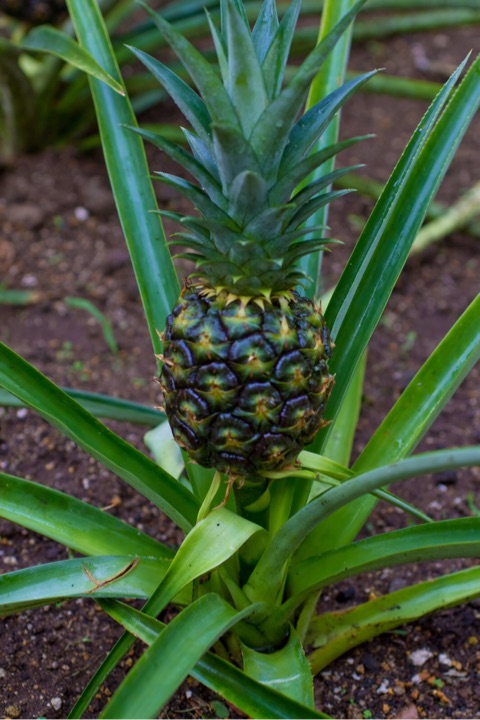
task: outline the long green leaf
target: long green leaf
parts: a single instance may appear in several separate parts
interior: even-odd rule
[[[276,3],[272,0],[262,6],[252,34],[253,40],[259,54],[259,58],[262,64],[262,71],[266,81],[267,88],[271,88],[271,98],[276,97],[281,91],[284,75],[301,6],[301,0],[296,0],[289,5],[279,26],[278,21]],[[266,25],[270,27],[267,34],[264,29]],[[258,28],[258,35],[255,33]]]
[[[81,558],[51,563],[0,575],[0,615],[6,615],[30,608],[53,603],[65,599],[76,597],[116,597],[148,598],[157,586],[159,578],[164,577],[170,563],[166,559],[146,558],[135,558],[127,556],[102,556],[91,558]]]
[[[324,718],[328,717],[281,694],[277,691],[253,680],[235,666],[208,651],[192,670],[191,675],[213,691],[218,693],[249,716],[257,718]],[[129,631],[149,645],[153,643],[166,626],[160,621],[120,602],[100,600],[99,604]],[[76,717],[84,711],[79,708],[78,712],[70,717]]]
[[[184,168],[196,179],[208,194],[211,200],[221,206],[225,199],[221,192],[221,188],[219,184],[216,180],[194,156],[186,151],[183,147],[171,142],[157,133],[138,128],[130,128],[144,139],[150,142],[156,146]]]
[[[268,98],[261,66],[255,51],[248,23],[233,3],[225,3],[226,9],[225,14],[226,34],[228,57],[228,68],[227,91],[238,114],[242,116],[244,124],[243,131],[246,137],[249,137],[261,114],[268,104]]]
[[[174,552],[153,538],[102,510],[69,495],[34,482],[0,472],[0,516],[61,543],[72,550],[87,555],[98,555],[115,554],[120,546],[125,553],[133,555],[142,555],[170,559]]]
[[[401,458],[414,449],[438,415],[441,410],[470,371],[480,359],[480,293],[467,308],[409,384],[369,441],[354,466],[355,471],[363,471],[374,467],[386,461],[390,462]],[[391,442],[388,438],[395,438],[395,442]]]
[[[308,657],[315,674],[346,651],[380,634],[430,613],[468,601],[480,595],[480,567],[474,567],[403,589],[369,601],[351,610],[341,613],[325,613],[312,622],[307,641],[318,647]]]
[[[157,409],[134,402],[115,397],[68,387],[60,387],[64,392],[75,400],[88,411],[97,417],[116,420],[154,427],[161,423],[165,420],[165,415]],[[0,388],[0,406],[11,407],[24,407],[25,405],[21,400],[7,391]]]
[[[293,562],[288,575],[287,592],[291,595],[320,588],[358,574],[401,564],[424,562],[432,560],[461,557],[480,557],[480,518],[456,518],[407,528],[377,535],[316,556],[298,564]]]
[[[337,344],[342,350],[333,356],[331,367],[339,379],[329,401],[329,417],[336,417],[356,367],[379,320],[399,274],[406,260],[429,203],[432,199],[480,102],[480,57],[473,64],[442,116],[434,125],[458,75],[458,71],[446,85],[425,115],[385,188],[361,236],[328,306],[326,313],[327,323]],[[328,431],[321,436],[323,444],[328,436]]]
[[[313,80],[309,92],[306,105],[306,111],[315,106],[318,102],[343,84],[350,52],[352,25],[344,33]],[[323,9],[319,31],[318,41],[320,42],[336,24],[344,14],[353,7],[353,0],[327,0]],[[301,260],[300,264],[306,275],[310,280],[306,288],[306,294],[312,298],[318,294],[317,283],[320,273],[322,258],[322,253],[313,253]],[[339,119],[338,114],[327,128],[314,148],[313,152],[318,152],[337,142],[339,130]],[[317,211],[305,224],[309,227],[327,224],[329,206],[325,206]],[[318,177],[320,173],[333,171],[335,164],[335,156],[331,156],[321,168],[317,168],[313,177]]]
[[[414,449],[455,391],[473,367],[480,359],[480,295],[471,304],[451,329],[410,383],[374,434],[355,463],[354,470],[362,472],[389,462],[394,462],[406,456]],[[354,539],[370,513],[375,502],[373,498],[366,497],[327,518],[315,532],[316,545],[325,550],[347,544]]]
[[[339,485],[339,482],[355,476],[354,471],[331,461],[323,456],[303,451],[299,457],[302,467],[318,471],[323,477],[317,479],[309,496],[310,500],[319,495],[331,486]],[[379,489],[371,492],[378,499],[382,499],[394,506],[399,508],[424,522],[431,522],[431,518],[422,511],[388,491]],[[317,542],[317,533],[322,536],[322,528],[320,524],[310,535],[308,540],[297,554],[297,560],[304,559],[316,555],[319,547],[323,548],[322,542]],[[298,509],[306,504],[304,501]]]
[[[226,603],[220,596],[210,593],[199,598],[174,618],[154,641],[138,661],[114,694],[100,717],[107,718],[155,718],[169,699],[210,646],[242,618],[249,614],[250,609],[239,612]],[[111,607],[110,612],[114,618],[115,607]],[[108,608],[107,604],[101,603],[104,609]]]
[[[122,85],[117,81],[94,60],[91,55],[66,33],[48,25],[44,25],[34,28],[21,42],[21,47],[27,50],[45,52],[55,55],[75,67],[103,82],[120,95],[125,95]]]
[[[359,475],[317,497],[288,521],[270,542],[244,588],[245,592],[251,601],[259,601],[276,596],[283,578],[285,565],[311,531],[323,520],[340,507],[365,494],[384,486],[419,475],[462,467],[473,466],[480,463],[480,445],[466,448],[440,451],[418,455],[388,466],[381,467]]]
[[[412,14],[398,14],[393,17],[385,18],[381,21],[377,20],[361,20],[355,29],[354,38],[358,41],[385,38],[393,35],[426,31],[439,30],[443,28],[450,28],[466,25],[474,25],[480,22],[480,11],[463,9],[457,7],[450,10],[444,10],[433,8],[424,13],[416,12]]]
[[[100,81],[90,78],[90,86],[95,106],[105,159],[120,220],[130,254],[143,304],[153,346],[156,354],[162,350],[157,330],[163,330],[166,318],[178,296],[179,286],[159,217],[148,211],[156,209],[157,205],[150,177],[143,143],[139,137],[125,129],[125,125],[137,125],[128,97],[121,97]],[[67,0],[68,9],[80,44],[106,72],[121,83],[121,76],[102,16],[95,0]]]
[[[103,464],[143,494],[163,510],[183,529],[188,531],[194,523],[198,509],[198,503],[194,496],[183,486],[142,453],[114,433],[23,359],[0,342],[0,384],[24,402]]]

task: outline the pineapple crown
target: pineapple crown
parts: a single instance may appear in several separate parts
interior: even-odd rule
[[[360,0],[306,58],[285,86],[284,79],[290,47],[300,9],[300,0],[292,1],[280,23],[274,0],[265,0],[251,31],[242,0],[220,0],[221,31],[217,29],[207,14],[218,61],[218,70],[184,37],[162,17],[143,5],[183,65],[196,91],[163,63],[138,49],[130,48],[168,92],[189,122],[193,130],[182,129],[191,152],[155,133],[132,128],[147,140],[152,142],[186,170],[199,184],[160,171],[156,176],[176,189],[194,204],[200,216],[188,216],[166,211],[158,212],[181,223],[185,231],[176,234],[175,244],[182,244],[190,250],[180,256],[195,260],[200,283],[241,296],[269,296],[292,288],[306,278],[296,263],[302,256],[322,249],[329,240],[314,235],[321,229],[301,226],[318,209],[348,191],[329,191],[330,183],[353,168],[338,170],[309,181],[309,177],[322,163],[361,138],[355,138],[312,152],[322,133],[347,99],[373,74],[369,73],[348,82],[321,100],[304,114],[299,116],[312,79],[365,0]]]

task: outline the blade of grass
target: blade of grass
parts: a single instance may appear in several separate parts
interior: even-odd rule
[[[42,293],[38,291],[26,290],[4,289],[0,286],[0,304],[19,306],[24,306],[36,303],[43,299]]]
[[[115,338],[110,321],[92,302],[84,298],[70,297],[66,297],[64,302],[67,307],[81,309],[87,312],[99,322],[102,331],[104,339],[107,345],[113,354],[118,353],[118,345]]]

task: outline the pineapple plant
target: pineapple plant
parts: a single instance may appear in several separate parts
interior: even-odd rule
[[[220,33],[210,19],[220,75],[196,49],[158,14],[151,15],[189,74],[199,94],[163,64],[140,51],[131,49],[164,86],[194,128],[184,131],[191,153],[149,131],[138,131],[182,166],[199,184],[162,172],[157,176],[193,202],[199,216],[188,216],[166,211],[162,214],[184,226],[172,241],[187,248],[180,256],[195,261],[195,271],[189,276],[165,327],[160,381],[165,400],[165,408],[175,440],[198,464],[224,472],[231,478],[258,478],[291,465],[325,422],[324,411],[334,380],[327,367],[333,345],[319,306],[297,290],[307,278],[297,261],[307,254],[321,251],[328,242],[320,227],[303,226],[313,213],[346,191],[330,191],[332,181],[352,168],[311,176],[321,164],[359,138],[311,152],[319,138],[346,99],[370,76],[366,75],[344,85],[299,118],[312,78],[358,9],[358,4],[305,60],[285,86],[284,79],[290,45],[301,4],[293,1],[279,23],[274,0],[266,0],[251,31],[242,2],[230,0],[221,4],[222,26]]]
[[[479,596],[480,568],[474,565],[364,602],[345,613],[316,611],[318,592],[342,579],[404,563],[478,556],[480,518],[465,517],[436,521],[383,489],[388,485],[427,473],[479,466],[480,446],[411,454],[480,355],[479,297],[471,303],[414,377],[350,468],[351,442],[358,418],[365,351],[430,203],[480,102],[480,57],[454,91],[465,62],[452,75],[421,119],[356,245],[327,310],[338,344],[332,364],[338,376],[327,414],[334,418],[333,432],[315,452],[302,454],[302,471],[270,473],[282,477],[269,488],[272,502],[210,508],[211,475],[188,463],[180,480],[96,419],[85,407],[103,416],[155,425],[164,418],[159,412],[109,397],[62,390],[7,346],[0,342],[0,384],[163,511],[187,535],[179,548],[173,549],[105,510],[39,483],[0,472],[0,516],[64,544],[76,557],[0,574],[0,615],[81,597],[94,601],[126,630],[88,684],[68,716],[82,717],[111,670],[138,636],[149,646],[102,710],[101,717],[154,717],[189,674],[250,717],[328,717],[314,709],[312,677],[348,649],[425,614]],[[254,422],[239,400],[243,388],[224,386],[230,366],[254,396],[249,370],[264,342],[282,349],[280,336],[289,336],[287,355],[298,341],[303,364],[314,355],[307,342],[314,336],[326,397],[332,384],[327,366],[330,344],[323,317],[299,292],[302,253],[320,249],[326,240],[312,241],[300,223],[324,201],[330,179],[315,169],[346,145],[317,149],[315,141],[350,94],[369,76],[344,86],[299,119],[306,75],[311,78],[348,21],[339,24],[297,71],[287,88],[280,89],[295,10],[279,25],[269,0],[251,34],[239,3],[222,3],[223,33],[213,31],[223,81],[183,39],[158,21],[185,64],[202,97],[156,60],[137,53],[170,91],[194,128],[185,133],[192,153],[141,130],[193,174],[198,186],[168,175],[161,177],[194,201],[199,217],[172,216],[186,228],[180,238],[196,256],[197,269],[175,305],[179,285],[156,218],[148,213],[155,199],[140,141],[123,128],[136,123],[130,103],[98,80],[91,83],[107,163],[156,353],[161,349],[156,332],[175,303],[165,334],[163,382],[167,393],[184,388],[188,403],[172,394],[171,424],[182,411],[194,432],[203,424],[211,444],[212,416],[195,415],[197,397],[218,413]],[[79,42],[115,77],[119,72],[97,0],[67,0]],[[422,523],[355,541],[375,502],[375,495],[412,514]],[[263,358],[260,400],[276,389],[275,358]],[[266,435],[263,416],[274,416],[275,403],[252,401],[256,421]],[[232,349],[247,325],[245,362],[233,363]],[[227,473],[269,473],[230,459]],[[170,602],[181,608],[167,626],[157,619]],[[324,17],[329,28],[340,2],[326,0]],[[148,599],[141,611],[114,598]],[[158,445],[163,461],[169,450],[162,438]],[[279,456],[265,459],[277,468],[284,461]],[[331,63],[327,75],[338,77],[338,65]],[[263,86],[254,80],[260,64]],[[219,463],[213,452],[204,462]],[[248,459],[258,450],[250,443]],[[295,397],[310,397],[298,388]]]
[[[65,0],[0,0],[0,12],[29,24],[34,25],[45,23],[56,23],[66,16],[66,7]]]

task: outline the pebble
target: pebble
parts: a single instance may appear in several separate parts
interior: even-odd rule
[[[445,653],[440,653],[438,657],[438,659],[439,663],[445,666],[450,667],[453,665],[451,658]]]
[[[419,649],[414,651],[409,655],[409,659],[412,664],[418,667],[422,666],[426,661],[433,657],[433,653],[426,648],[422,648],[424,649]]]
[[[22,278],[21,283],[23,287],[30,288],[37,287],[38,285],[38,280],[36,276],[31,273],[26,273]]]
[[[2,668],[0,668],[0,679],[5,679],[6,677],[6,671]]]
[[[85,207],[79,206],[74,209],[74,215],[77,220],[81,222],[85,222],[90,216],[90,213]]]
[[[61,698],[57,697],[55,697],[51,699],[50,703],[53,708],[57,711],[60,710],[61,706],[62,706],[62,702]]]
[[[21,714],[21,711],[19,707],[15,705],[8,705],[5,710],[8,717],[16,719],[16,718],[20,718]]]
[[[376,691],[379,694],[385,694],[388,692],[389,688],[389,683],[388,679],[384,679],[379,686]]]

